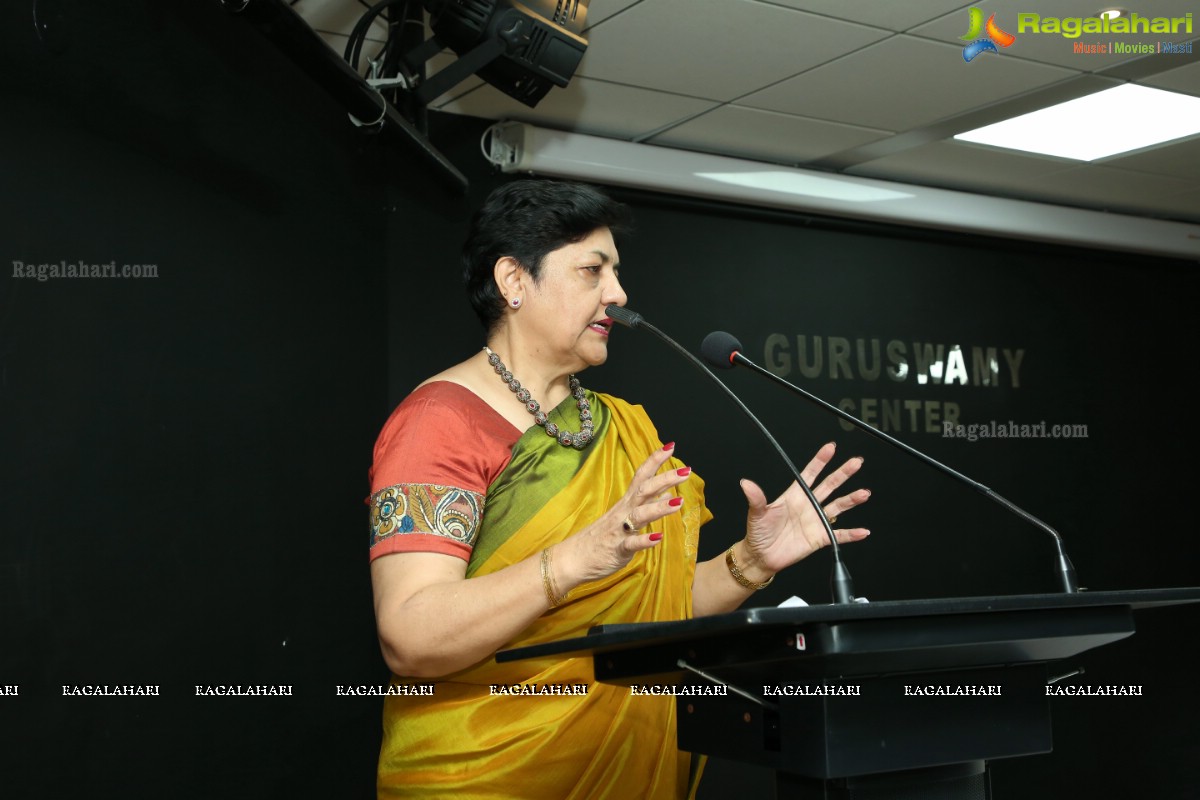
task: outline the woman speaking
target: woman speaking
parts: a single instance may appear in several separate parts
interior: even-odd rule
[[[795,483],[771,504],[757,485],[745,479],[741,485],[749,506],[745,531],[720,557],[697,564],[699,528],[710,519],[700,478],[663,442],[642,407],[584,388],[581,372],[606,361],[613,326],[604,309],[627,303],[614,236],[627,225],[627,209],[591,186],[547,180],[518,180],[496,189],[473,217],[462,256],[469,297],[486,331],[486,347],[420,384],[391,414],[377,440],[370,476],[371,569],[378,634],[394,685],[433,683],[433,693],[387,696],[377,785],[379,797],[462,798],[682,798],[695,789],[691,755],[677,749],[674,697],[632,695],[628,688],[595,683],[590,658],[538,659],[498,664],[497,650],[580,636],[596,624],[679,620],[734,610],[780,571],[829,543],[818,515]],[[831,519],[868,500],[863,489],[826,501],[863,463],[853,458],[815,483],[835,453],[830,443],[821,448],[801,473]],[[866,538],[865,529],[840,529],[839,543]]]

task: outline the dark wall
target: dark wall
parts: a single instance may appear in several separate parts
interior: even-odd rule
[[[482,121],[434,116],[431,138],[472,180],[465,196],[451,193],[414,154],[358,135],[339,108],[255,31],[208,1],[93,3],[39,3],[49,26],[37,35],[27,7],[0,10],[4,211],[0,334],[0,686],[19,685],[18,696],[0,696],[4,797],[53,797],[85,791],[93,797],[372,797],[380,703],[335,696],[335,686],[386,681],[374,638],[365,557],[365,478],[375,434],[392,407],[421,379],[469,355],[484,342],[458,282],[457,247],[471,209],[502,180],[478,155]],[[911,365],[906,381],[868,380],[852,356],[853,375],[785,376],[831,401],[958,404],[963,423],[1087,424],[1087,438],[959,441],[904,421],[891,433],[991,487],[1061,530],[1084,584],[1096,590],[1195,585],[1196,542],[1185,526],[1186,460],[1196,440],[1186,420],[1189,299],[1197,290],[1194,265],[767,214],[618,191],[635,209],[639,231],[620,245],[630,305],[692,350],[711,329],[729,330],[764,364],[771,335],[784,336],[795,364],[799,341],[902,342]],[[1055,590],[1049,539],[984,499],[746,372],[722,373],[799,463],[832,438],[843,456],[864,455],[872,503],[852,515],[873,537],[844,551],[859,593],[875,600]],[[1136,636],[1074,660],[1090,683],[1144,685],[1144,697],[1055,701],[1055,753],[993,766],[997,797],[1053,798],[1069,793],[1193,797],[1200,744],[1177,630],[1193,627],[1194,612],[1170,608],[1141,615]],[[738,536],[744,509],[736,479],[750,476],[775,493],[790,479],[776,455],[705,379],[650,336],[619,329],[608,366],[584,374],[587,386],[641,402],[705,480],[716,519],[705,531],[701,557],[714,556]],[[998,386],[917,384],[913,343],[1024,350],[1017,387],[1002,364]],[[154,264],[155,279],[46,281],[9,277],[10,261]],[[829,562],[822,552],[780,579],[755,602],[827,601]],[[701,796],[766,796],[767,774],[715,760]],[[158,698],[63,698],[63,684],[159,684]],[[290,685],[291,698],[197,698],[196,684]]]
[[[379,416],[387,404],[385,182],[378,148],[347,125],[345,114],[253,29],[212,2],[35,3],[45,28],[39,38],[28,4],[4,4],[0,72],[3,276],[0,288],[0,682],[20,692],[0,699],[0,793],[7,797],[372,797],[379,736],[378,703],[335,697],[335,685],[387,681],[374,637],[365,555],[366,472]],[[155,278],[31,280],[10,276],[13,261],[29,265],[78,262],[153,265]],[[159,697],[63,697],[63,685],[157,685]],[[290,686],[291,697],[197,697],[195,685]]]

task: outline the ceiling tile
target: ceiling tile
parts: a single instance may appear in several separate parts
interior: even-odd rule
[[[594,0],[588,7],[587,26],[588,30],[601,22],[614,16],[627,8],[641,1],[639,0]]]
[[[964,65],[956,47],[903,35],[899,35],[740,99],[741,105],[880,129],[903,131],[1065,79],[1075,74],[1067,70],[1009,59],[978,60]]]
[[[1200,135],[1174,144],[1169,144],[1124,156],[1107,159],[1103,162],[1104,166],[1164,176],[1185,177],[1200,181]]]
[[[887,32],[749,0],[730,0],[702,3],[692,0],[645,0],[598,27],[589,39],[589,48],[578,73],[584,76],[668,92],[728,101],[882,38]]]
[[[1200,60],[1192,59],[1190,63],[1163,72],[1139,81],[1140,84],[1177,92],[1200,96]],[[1193,44],[1194,49],[1200,55],[1200,41]],[[1163,55],[1163,60],[1176,57]]]
[[[964,8],[962,0],[906,0],[902,2],[848,2],[844,0],[763,0],[771,3],[809,12],[885,28],[892,31],[903,32],[914,26],[935,19],[949,12]],[[964,10],[963,19],[968,19]]]
[[[516,120],[558,129],[623,139],[634,139],[677,121],[700,113],[713,107],[714,102],[577,77],[564,89],[555,88],[534,108],[529,108],[485,84],[442,106],[439,110],[484,118]]]
[[[885,137],[889,133],[731,105],[724,105],[685,122],[648,140],[655,144],[794,165]]]

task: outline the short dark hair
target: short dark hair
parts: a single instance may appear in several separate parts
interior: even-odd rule
[[[632,224],[629,209],[594,186],[579,183],[542,179],[522,179],[507,183],[492,191],[473,217],[462,251],[463,273],[470,301],[485,330],[491,333],[501,317],[504,301],[495,282],[494,265],[501,257],[512,256],[537,282],[545,255],[566,245],[580,241],[598,229],[607,228],[615,235],[628,232]]]

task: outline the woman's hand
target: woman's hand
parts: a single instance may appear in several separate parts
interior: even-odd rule
[[[554,564],[558,573],[560,563],[563,574],[558,576],[559,582],[575,586],[606,577],[626,565],[637,552],[656,546],[662,537],[661,532],[653,532],[653,523],[681,510],[682,498],[669,491],[689,479],[690,467],[684,467],[657,474],[674,452],[674,442],[650,455],[636,471],[625,494],[599,519],[562,543],[554,546]]]
[[[801,560],[830,542],[819,516],[800,486],[794,482],[778,499],[768,505],[762,489],[750,480],[742,480],[741,486],[749,504],[745,541],[749,562],[741,566],[752,579],[764,581],[771,575]],[[801,473],[830,521],[839,544],[862,540],[870,534],[865,528],[837,528],[834,523],[841,515],[866,502],[872,493],[865,488],[842,495],[827,503],[827,499],[862,467],[863,459],[858,457],[850,459],[815,485],[815,481],[834,456],[837,447],[831,442],[821,448]]]

